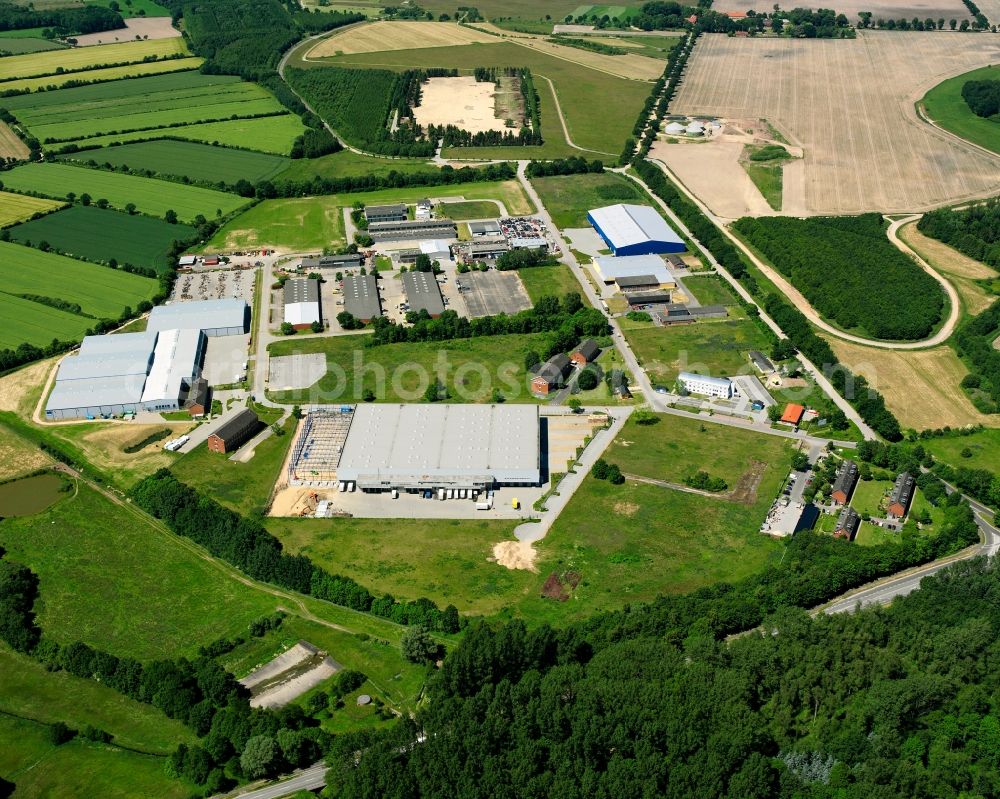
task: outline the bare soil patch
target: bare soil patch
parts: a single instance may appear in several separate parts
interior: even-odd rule
[[[754,460],[750,464],[750,468],[742,475],[728,495],[728,500],[746,505],[753,505],[757,499],[757,491],[768,463]]]
[[[511,570],[520,570],[537,571],[535,564],[537,553],[530,543],[513,540],[497,543],[493,548],[493,557],[497,563]]]
[[[353,27],[322,40],[306,54],[306,58],[318,58],[340,54],[351,54],[464,45],[482,42],[493,43],[497,41],[495,37],[473,28],[446,22],[377,21],[368,25]]]
[[[620,501],[615,503],[613,507],[614,512],[617,514],[630,517],[639,511],[639,507],[636,503]]]
[[[459,77],[431,78],[422,85],[420,105],[413,109],[416,122],[423,126],[432,125],[442,126],[451,125],[473,133],[508,130],[504,118],[498,118],[495,99],[496,87],[491,81],[479,82],[472,75]],[[515,125],[511,130],[519,130],[521,119],[514,119]]]
[[[0,122],[0,157],[17,159],[19,160],[28,158],[29,154],[29,149],[23,142],[5,122]]]
[[[805,212],[845,214],[866,211],[898,212],[919,210],[994,193],[1000,180],[1000,160],[946,134],[917,119],[914,104],[930,87],[948,77],[1000,60],[1000,48],[995,37],[909,32],[860,32],[856,40],[740,39],[714,33],[700,37],[672,109],[678,113],[716,115],[728,118],[764,118],[772,121],[803,150]]]
[[[126,28],[76,36],[77,46],[89,46],[119,42],[133,41],[139,38],[152,40],[181,37],[181,33],[171,23],[171,17],[133,17],[125,20]]]
[[[560,574],[553,572],[546,580],[541,590],[541,595],[543,598],[550,599],[561,602],[567,601],[571,596],[573,591],[579,583],[581,578],[580,574],[576,572],[571,571]]]
[[[899,419],[904,428],[911,427],[918,430],[972,424],[1000,426],[1000,416],[981,414],[972,404],[958,384],[968,371],[950,347],[943,346],[917,351],[899,351],[866,347],[828,336],[828,340],[839,360],[854,372],[863,375],[875,389],[882,393],[889,408]]]

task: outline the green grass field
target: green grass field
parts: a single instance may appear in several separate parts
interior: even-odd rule
[[[269,245],[292,251],[317,249],[344,241],[343,207],[349,207],[355,202],[370,204],[385,202],[413,202],[430,194],[434,197],[462,196],[468,199],[498,199],[512,214],[531,214],[535,208],[517,181],[512,180],[497,183],[487,182],[430,188],[420,186],[316,197],[265,200],[235,218],[219,229],[203,249],[209,251],[260,245]]]
[[[992,67],[985,67],[946,80],[929,90],[921,102],[928,117],[952,133],[995,152],[1000,153],[1000,123],[975,115],[963,98],[961,93],[965,82],[972,80],[1000,80],[1000,68]]]
[[[245,463],[233,462],[223,455],[209,451],[206,446],[201,446],[177,459],[170,470],[182,481],[210,495],[216,500],[241,513],[249,515],[265,506],[291,442],[295,424],[285,423],[286,435],[272,435],[258,446],[252,459]]]
[[[10,229],[11,240],[22,243],[30,241],[36,244],[44,240],[63,253],[106,262],[113,258],[119,263],[153,268],[162,273],[174,265],[166,255],[173,241],[190,238],[196,234],[195,228],[180,224],[171,225],[162,220],[140,215],[132,215],[91,206],[75,205],[37,220],[27,222]]]
[[[40,515],[5,521],[0,531],[0,541],[12,559],[26,564],[38,574],[44,604],[39,617],[40,625],[59,642],[80,640],[118,655],[147,659],[193,654],[197,648],[223,635],[231,636],[244,631],[251,620],[276,609],[281,600],[253,590],[221,573],[208,561],[150,525],[138,512],[115,504],[84,485],[77,495],[61,501]]]
[[[101,65],[140,62],[147,58],[161,58],[188,52],[184,40],[179,38],[153,39],[67,49],[56,52],[32,53],[0,59],[0,82],[13,79],[55,74],[62,71],[79,70]]]
[[[217,231],[202,250],[209,251],[228,250],[267,245],[294,252],[313,250],[344,243],[345,237],[343,216],[341,212],[341,198],[324,196],[317,197],[264,200],[238,216]]]
[[[432,66],[457,68],[466,73],[479,66],[525,66],[532,70],[542,101],[542,132],[547,144],[539,147],[447,148],[445,157],[478,158],[524,158],[587,154],[567,147],[545,76],[552,81],[573,143],[599,154],[618,155],[651,88],[649,83],[627,80],[509,42],[481,44],[349,55],[328,59],[332,63],[345,66],[383,67],[398,70]],[[595,113],[593,98],[601,97],[601,113]]]
[[[69,141],[86,147],[166,136],[251,147],[267,152],[288,153],[293,139],[304,130],[300,119],[288,113],[267,90],[254,83],[241,82],[236,76],[203,74],[189,70],[180,72],[35,93],[4,99],[4,105],[45,145],[59,148]],[[274,115],[255,119],[243,118],[261,114]]]
[[[518,275],[521,279],[526,291],[533,303],[537,303],[540,298],[545,295],[562,296],[567,293],[574,292],[584,296],[579,282],[567,266],[561,263],[552,265],[535,267],[519,270]]]
[[[349,177],[365,175],[385,176],[392,172],[407,174],[423,173],[434,174],[438,172],[437,168],[422,159],[396,159],[382,158],[360,155],[346,149],[338,152],[312,159],[293,159],[279,178],[292,181],[309,180],[315,176],[326,178]]]
[[[487,218],[495,218],[501,214],[496,204],[492,202],[481,200],[442,203],[437,206],[437,214],[460,221]]]
[[[87,193],[95,200],[105,198],[113,208],[124,209],[128,203],[134,204],[139,212],[161,217],[169,210],[174,210],[181,221],[190,222],[199,214],[209,218],[230,213],[247,204],[248,200],[236,195],[203,188],[130,175],[78,167],[60,163],[31,163],[19,166],[4,173],[4,185],[15,190],[30,191],[61,199],[71,191],[78,196]]]
[[[40,38],[12,37],[6,31],[0,39],[0,52],[16,55],[63,49],[67,46],[61,43]]]
[[[59,201],[33,197],[8,192],[0,191],[0,227],[7,227],[13,224],[29,219],[36,213],[47,213],[60,207],[63,203]]]
[[[668,386],[672,385],[680,371],[692,371],[713,376],[733,375],[750,369],[746,352],[752,349],[767,349],[768,342],[761,331],[737,309],[732,308],[728,319],[698,321],[694,324],[661,328],[648,323],[633,325],[623,325],[623,331],[641,364],[647,371],[651,380]]]
[[[591,227],[586,217],[589,209],[625,202],[644,202],[645,196],[641,188],[626,178],[616,173],[586,174],[533,178],[532,182],[557,227],[561,229]]]
[[[870,481],[859,481],[852,496],[850,504],[859,514],[866,514],[870,516],[880,517],[884,516],[884,510],[880,509],[880,505],[886,492],[892,489],[891,481],[868,480]]]
[[[0,714],[12,714],[46,724],[62,721],[77,729],[89,724],[111,733],[116,743],[149,753],[167,755],[180,743],[192,743],[196,738],[193,732],[179,721],[167,718],[164,714],[150,705],[133,700],[95,681],[74,676],[64,671],[50,672],[41,664],[2,645],[0,649],[0,669],[5,677],[0,683]]]
[[[62,157],[66,160],[93,161],[98,164],[110,164],[116,167],[127,166],[134,170],[148,170],[154,173],[216,183],[220,181],[232,184],[243,178],[254,183],[274,177],[287,168],[291,160],[281,156],[223,147],[212,147],[205,144],[164,139],[157,141],[121,145],[102,149],[98,152],[85,151]]]
[[[5,292],[13,294],[29,294],[55,297],[80,304],[84,313],[100,318],[117,318],[126,306],[133,308],[142,300],[151,298],[158,289],[158,283],[153,279],[6,242],[0,242],[0,284]]]
[[[719,305],[730,306],[738,304],[738,300],[734,292],[724,279],[716,275],[699,275],[683,278],[684,285],[702,305]]]
[[[1000,462],[1000,429],[985,429],[966,436],[931,438],[918,442],[937,458],[957,467],[995,470]],[[970,453],[967,457],[961,454],[966,450]]]
[[[192,787],[168,777],[165,771],[165,758],[138,754],[106,745],[74,740],[57,747],[51,743],[46,725],[35,722],[0,715],[0,775],[17,785],[16,796],[68,799],[84,796],[99,796],[103,799],[129,799],[136,796],[154,796],[160,799],[184,799],[192,794]]]
[[[363,336],[336,336],[276,342],[269,347],[270,355],[325,352],[329,372],[311,388],[268,393],[275,401],[319,403],[362,400],[365,390],[373,390],[378,401],[407,402],[421,401],[434,374],[444,383],[453,402],[483,402],[489,400],[495,387],[509,400],[531,400],[524,364],[524,355],[530,350],[545,352],[549,338],[543,334],[515,334],[439,342],[401,343],[368,348],[363,346]]]
[[[16,349],[18,345],[24,342],[38,346],[47,345],[55,338],[63,341],[80,339],[93,324],[94,320],[0,292],[0,318],[4,322],[0,327],[0,348]]]
[[[0,83],[0,87],[8,91],[17,91],[40,92],[57,90],[76,80],[84,80],[90,82],[109,82],[123,79],[174,73],[198,69],[205,60],[197,57],[187,57],[146,62],[144,61],[121,66],[87,70],[83,72],[68,72],[31,78],[18,78]]]

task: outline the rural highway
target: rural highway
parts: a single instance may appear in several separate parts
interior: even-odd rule
[[[321,761],[305,769],[295,772],[288,779],[243,793],[219,795],[211,799],[220,799],[224,796],[242,799],[279,799],[290,795],[300,790],[313,791],[325,786],[325,776],[327,769],[326,763]]]
[[[901,225],[919,218],[919,215],[908,217],[890,226],[888,238],[899,249],[916,260],[919,266],[934,277],[943,287],[949,299],[950,308],[949,317],[937,332],[927,339],[909,342],[886,341],[858,336],[842,331],[824,320],[800,291],[793,286],[784,276],[761,259],[717,216],[659,159],[648,159],[659,167],[685,196],[700,209],[725,236],[773,283],[782,291],[791,302],[814,326],[839,339],[870,347],[895,350],[913,350],[924,349],[944,343],[952,334],[959,318],[960,308],[957,293],[950,283],[931,267],[898,238],[896,232]]]

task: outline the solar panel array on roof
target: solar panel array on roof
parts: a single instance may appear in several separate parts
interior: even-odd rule
[[[379,404],[358,405],[337,468],[337,480],[356,482],[361,489],[417,488],[453,485],[457,487],[484,488],[499,484],[519,484],[534,485],[540,483],[539,413],[536,405]]]

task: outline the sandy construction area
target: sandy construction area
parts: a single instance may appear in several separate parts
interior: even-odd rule
[[[826,336],[840,361],[853,371],[865,377],[885,398],[887,406],[897,417],[904,428],[911,427],[918,430],[979,423],[989,426],[1000,426],[1000,417],[982,414],[976,410],[959,386],[960,381],[968,372],[951,348],[945,345],[922,351],[895,351],[861,346],[830,336]]]
[[[421,86],[421,104],[413,109],[416,122],[421,125],[452,125],[472,133],[507,130],[504,120],[495,116],[495,85],[491,82],[479,82],[472,76],[461,77],[431,78]]]
[[[862,0],[846,0],[827,7],[835,7],[837,12],[845,14],[852,23],[857,21],[859,12],[866,11],[873,13],[873,19],[904,19],[911,20],[915,17],[924,20],[929,17],[936,20],[943,17],[947,21],[953,18],[959,21],[972,17],[961,0],[906,0],[899,2],[892,0],[875,0],[875,2],[866,2]],[[745,11],[750,10],[771,12],[774,4],[763,0],[724,0],[713,9],[724,13],[728,11]],[[976,3],[992,22],[993,18],[982,3]]]
[[[170,17],[137,17],[124,20],[127,28],[82,35],[75,37],[78,46],[86,46],[131,41],[138,37],[144,39],[162,39],[180,37],[182,33],[172,26]]]
[[[456,23],[438,22],[377,21],[371,24],[350,28],[321,41],[306,54],[306,59],[337,55],[339,53],[349,54],[464,45],[480,42],[496,43],[496,37]]]
[[[531,543],[513,540],[497,543],[493,548],[493,557],[498,564],[512,570],[520,570],[537,571],[535,560],[537,553]]]
[[[650,157],[666,164],[675,175],[719,217],[730,220],[734,220],[743,216],[763,216],[775,214],[739,162],[745,144],[736,140],[670,144],[658,140],[650,149]]]
[[[806,212],[842,214],[873,210],[886,212],[923,210],[950,202],[995,193],[1000,182],[1000,160],[918,121],[913,104],[927,89],[946,78],[1000,60],[1000,41],[996,37],[928,33],[864,32],[855,40],[742,39],[713,34],[700,37],[672,109],[675,113],[710,114],[732,118],[764,118],[772,121],[803,149],[804,192]]]

